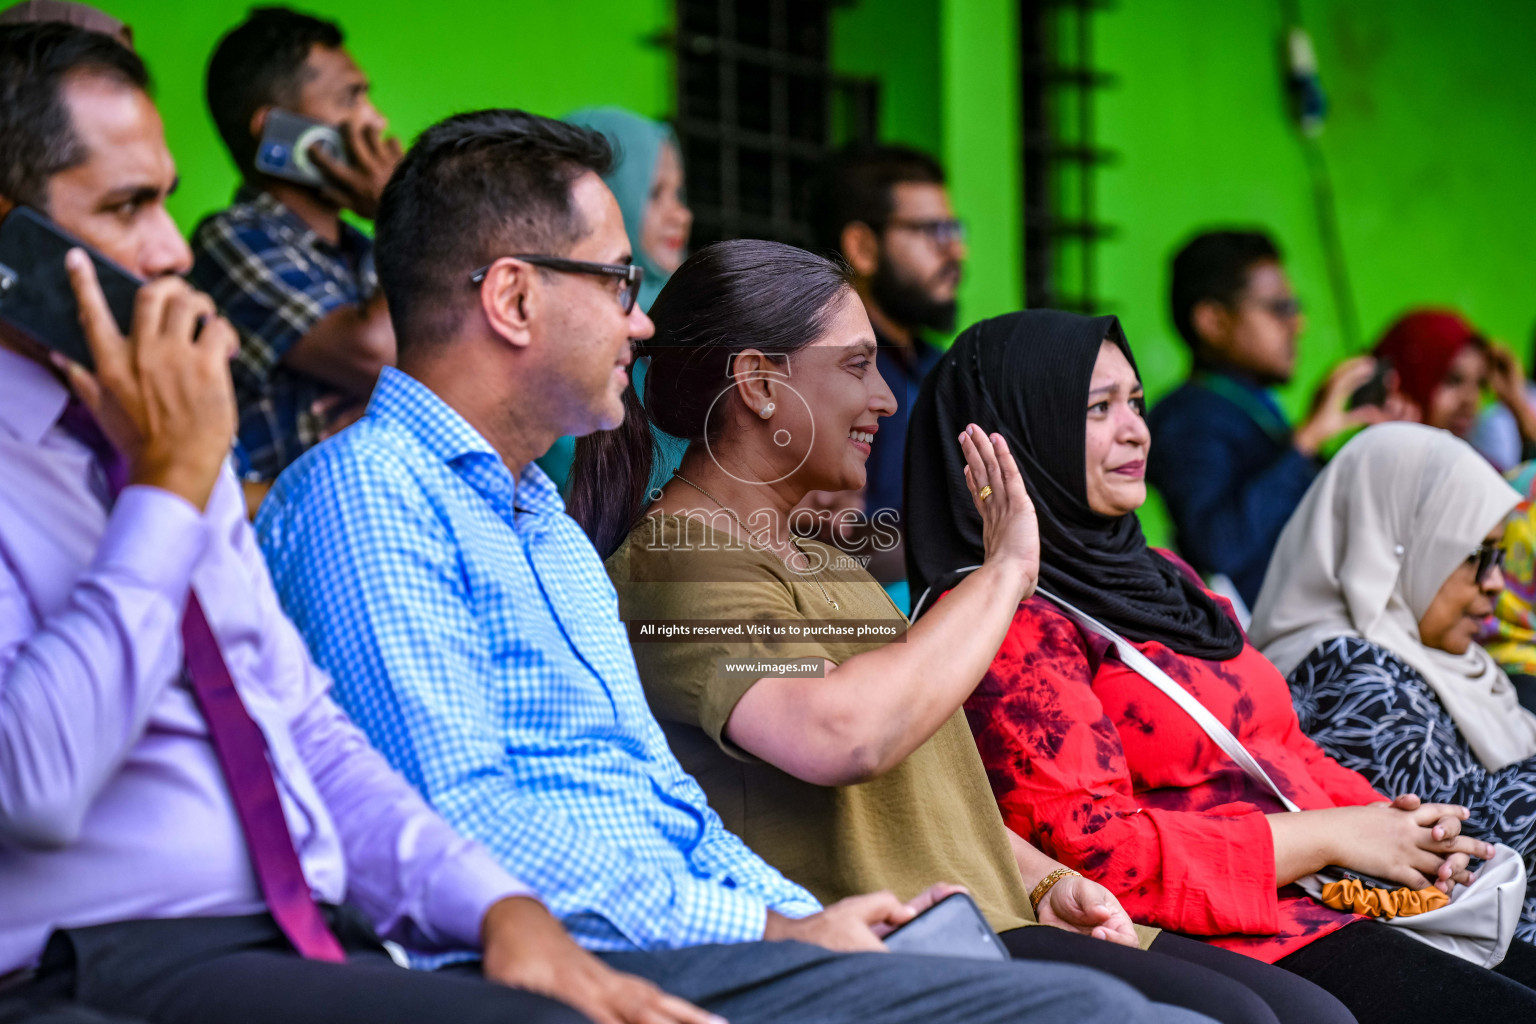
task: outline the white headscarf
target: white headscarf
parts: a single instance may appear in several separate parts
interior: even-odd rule
[[[1521,708],[1510,680],[1484,649],[1475,643],[1461,656],[1424,646],[1417,626],[1445,581],[1517,504],[1520,496],[1471,447],[1448,432],[1416,424],[1392,423],[1369,428],[1345,446],[1316,480],[1281,534],[1254,612],[1250,640],[1287,676],[1320,643],[1343,635],[1359,636],[1391,651],[1421,673],[1483,764],[1492,771],[1536,754],[1536,716]]]

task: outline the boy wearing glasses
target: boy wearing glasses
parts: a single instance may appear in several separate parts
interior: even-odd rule
[[[941,165],[927,154],[902,146],[860,146],[840,152],[825,169],[814,211],[818,247],[841,254],[856,272],[855,284],[876,333],[878,367],[897,400],[898,410],[882,422],[868,462],[864,504],[867,522],[884,516],[898,528],[903,505],[903,461],[908,416],[923,380],[942,352],[925,339],[925,333],[952,334],[957,323],[957,294],[967,253],[962,225],[952,210]],[[876,544],[868,570],[884,584],[905,579],[903,548]]]
[[[1376,372],[1374,359],[1352,358],[1336,367],[1321,386],[1309,417],[1298,426],[1291,426],[1270,390],[1292,380],[1304,319],[1274,241],[1263,231],[1222,230],[1199,233],[1176,254],[1172,265],[1171,312],[1175,327],[1194,355],[1189,379],[1150,410],[1152,441],[1146,478],[1161,493],[1173,521],[1180,552],[1227,597],[1239,597],[1248,609],[1256,602],[1275,542],[1321,466],[1317,453],[1331,438],[1352,428],[1390,418],[1379,404],[1349,408],[1351,396]]]

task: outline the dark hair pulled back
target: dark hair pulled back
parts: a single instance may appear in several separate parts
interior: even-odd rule
[[[672,276],[648,312],[656,327],[654,337],[638,345],[636,356],[650,357],[644,380],[646,397],[643,404],[632,382],[624,392],[625,420],[618,428],[578,438],[570,485],[569,510],[604,558],[618,548],[650,503],[648,490],[656,456],[654,429],[690,444],[716,438],[725,405],[714,401],[728,387],[733,355],[747,349],[788,356],[824,334],[835,299],[851,287],[851,271],[845,264],[792,246],[769,241],[744,239],[714,243],[693,254]]]

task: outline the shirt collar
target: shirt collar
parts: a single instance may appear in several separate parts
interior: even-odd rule
[[[537,515],[566,512],[566,506],[557,486],[536,462],[530,461],[519,475],[517,482],[517,504],[520,510]]]
[[[69,398],[69,392],[47,367],[29,358],[0,347],[0,428],[25,443],[37,444],[63,413]]]
[[[405,372],[393,367],[384,367],[370,401],[367,415],[379,421],[396,423],[411,434],[434,456],[449,464],[465,459],[489,460],[504,468],[501,457],[483,435],[432,390]],[[516,503],[519,511],[537,514],[565,511],[564,503],[555,484],[534,462],[530,462],[516,478]]]
[[[397,423],[413,435],[435,456],[447,463],[470,454],[484,454],[499,458],[491,444],[436,393],[407,373],[394,367],[385,367],[371,396],[367,412],[370,417],[385,422]]]
[[[368,237],[343,218],[340,222],[339,246],[333,247],[316,233],[298,214],[269,192],[249,183],[242,183],[236,190],[235,203],[250,205],[261,217],[278,221],[297,234],[304,244],[338,249],[342,251],[351,251],[367,245]]]
[[[1260,384],[1252,375],[1236,369],[1215,364],[1201,364],[1197,363],[1193,372],[1195,376],[1218,377],[1223,378],[1244,389],[1258,395],[1267,394],[1269,389]]]

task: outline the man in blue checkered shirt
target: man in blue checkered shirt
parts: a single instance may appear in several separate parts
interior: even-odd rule
[[[231,207],[207,217],[194,231],[192,283],[210,295],[241,334],[240,352],[232,365],[240,414],[239,432],[246,480],[268,482],[306,449],[359,414],[383,366],[394,360],[394,337],[382,293],[378,290],[371,239],[341,219],[343,208],[372,218],[382,189],[400,155],[398,142],[383,139],[386,122],[368,98],[368,81],[344,47],[337,25],[279,7],[259,8],[221,40],[208,66],[207,93],[212,116],[244,180]],[[256,169],[258,143],[271,112],[279,108],[338,127],[348,147],[347,160],[338,163],[319,149],[308,154],[326,184],[312,185],[264,174]]]
[[[607,142],[585,129],[513,111],[485,111],[453,117],[425,132],[386,189],[378,225],[380,272],[400,340],[401,369],[385,371],[361,422],[303,458],[278,481],[258,520],[260,538],[286,608],[335,682],[335,695],[379,748],[454,826],[480,841],[539,892],[580,944],[705,1010],[736,1021],[1029,1022],[1188,1021],[1183,1012],[1155,1006],[1107,976],[1076,966],[883,954],[879,935],[917,912],[886,892],[855,897],[824,909],[730,834],[671,752],[646,703],[611,585],[599,558],[534,460],[558,437],[614,428],[623,420],[632,338],[648,337],[653,325],[635,305],[638,281],[618,205],[599,176],[612,160]],[[633,1008],[616,1006],[613,1020],[640,1021]],[[682,1012],[644,1020],[691,1021]]]

